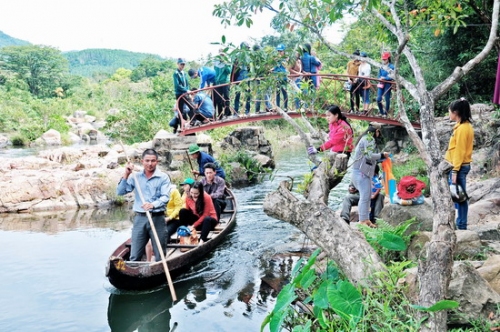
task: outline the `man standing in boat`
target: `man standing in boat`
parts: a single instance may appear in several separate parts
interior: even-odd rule
[[[126,165],[124,176],[121,178],[117,188],[117,195],[124,195],[135,190],[135,196],[133,207],[135,213],[132,231],[132,239],[130,261],[140,261],[145,253],[145,247],[149,239],[152,241],[156,262],[161,260],[152,229],[145,211],[149,211],[162,246],[162,250],[165,250],[165,237],[166,233],[165,216],[165,208],[166,204],[169,200],[170,186],[171,182],[169,176],[161,171],[157,170],[158,159],[158,155],[156,151],[152,149],[146,149],[142,155],[142,164],[144,168],[143,172],[139,172],[134,176],[130,177],[133,171],[134,166],[130,162]],[[144,201],[142,201],[140,193],[135,187],[140,186]]]
[[[226,184],[224,179],[217,175],[216,176],[216,172],[217,166],[213,163],[206,163],[204,166],[204,173],[205,177],[201,181],[205,192],[209,194],[212,198],[217,215],[217,220],[220,220],[220,216],[226,205],[225,198],[225,188]]]

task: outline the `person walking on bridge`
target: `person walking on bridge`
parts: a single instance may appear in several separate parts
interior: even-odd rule
[[[392,86],[391,82],[379,82],[377,85],[377,103],[381,117],[387,118],[390,108],[390,102]],[[392,74],[388,71],[390,70],[394,71],[395,67],[391,62],[391,54],[388,52],[383,52],[381,57],[383,65],[384,66],[379,69],[378,80],[393,81]],[[385,108],[382,102],[382,98],[386,99],[385,100]]]
[[[359,81],[358,77],[354,77],[359,75],[359,67],[362,62],[358,59],[352,59],[347,64],[347,73],[348,77],[346,81],[350,83],[349,91],[350,97],[350,113],[358,113],[360,104],[360,88]],[[352,55],[360,56],[360,51],[356,50]]]
[[[231,115],[229,107],[230,102],[229,91],[229,78],[231,71],[231,67],[228,63],[228,59],[226,54],[221,50],[215,61],[215,83],[216,85],[214,93],[214,102],[216,106],[217,110],[217,118],[220,119],[224,116],[227,117]]]
[[[189,91],[189,83],[188,78],[184,71],[184,69],[186,62],[184,58],[178,58],[177,63],[178,68],[174,72],[173,76],[175,96],[176,100],[178,100],[178,105],[177,109],[183,111],[186,104],[191,111],[192,107],[187,99],[187,95],[183,95]]]

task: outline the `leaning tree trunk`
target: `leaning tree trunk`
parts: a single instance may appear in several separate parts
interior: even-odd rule
[[[300,229],[314,242],[325,251],[328,256],[335,261],[348,278],[353,284],[370,285],[374,273],[385,270],[385,266],[378,255],[365,239],[361,232],[353,229],[335,214],[326,204],[328,197],[325,193],[325,188],[329,187],[331,183],[339,183],[343,177],[347,162],[345,155],[329,154],[328,161],[324,160],[313,173],[313,179],[309,186],[309,199],[304,199],[290,192],[289,184],[285,181],[280,184],[278,190],[267,195],[263,205],[265,213],[273,217],[290,223]],[[342,165],[340,170],[332,165]]]

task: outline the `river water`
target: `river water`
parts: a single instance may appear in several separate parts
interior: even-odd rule
[[[280,151],[276,157],[277,170],[273,179],[254,186],[234,190],[239,206],[236,227],[216,250],[174,281],[178,301],[173,303],[167,286],[146,292],[122,292],[110,285],[104,274],[106,261],[113,249],[130,236],[129,210],[123,208],[110,210],[51,212],[34,215],[0,215],[0,246],[3,253],[0,292],[0,331],[169,331],[173,329],[177,332],[201,330],[206,331],[259,331],[262,321],[274,306],[277,293],[267,285],[277,281],[276,272],[286,275],[296,257],[278,254],[311,244],[302,233],[287,223],[271,218],[264,214],[262,204],[267,193],[277,188],[279,182],[291,176],[297,185],[309,168],[305,152],[301,150]],[[330,194],[330,206],[336,209],[346,188],[345,180]]]

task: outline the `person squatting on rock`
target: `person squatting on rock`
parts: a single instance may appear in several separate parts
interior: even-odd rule
[[[474,136],[474,130],[471,123],[472,117],[469,102],[463,98],[452,102],[449,107],[449,119],[456,122],[453,130],[445,156],[446,160],[453,165],[452,171],[450,172],[449,179],[450,183],[457,184],[462,187],[463,191],[466,192],[466,179],[471,167]],[[456,225],[458,229],[464,230],[467,229],[468,201],[467,199],[459,203],[456,203],[457,213]]]
[[[382,210],[384,206],[384,200],[385,196],[380,192],[382,186],[378,175],[377,169],[372,181],[372,190],[370,200],[370,220],[372,223],[376,223],[376,219],[379,217]],[[350,224],[350,216],[351,210],[353,206],[357,206],[359,202],[359,192],[351,181],[348,188],[348,194],[344,198],[342,204],[342,208],[340,214],[341,218],[348,224]]]
[[[380,159],[389,157],[389,152],[376,152],[377,146],[375,141],[381,137],[380,125],[375,123],[371,123],[368,128],[358,141],[354,153],[354,160],[352,172],[352,181],[354,185],[359,191],[360,197],[358,205],[359,222],[371,227],[376,227],[370,220],[370,203],[372,184],[372,179],[374,175],[376,166]]]
[[[117,187],[117,195],[124,195],[133,191],[135,192],[135,197],[133,207],[135,214],[133,223],[130,261],[140,261],[145,253],[145,247],[149,239],[151,239],[156,260],[159,261],[161,256],[155,240],[154,239],[154,234],[147,216],[146,211],[149,211],[159,239],[161,243],[161,250],[165,250],[165,237],[166,233],[165,218],[165,207],[170,197],[170,186],[171,182],[169,176],[157,169],[158,159],[158,155],[156,151],[152,149],[146,149],[142,155],[142,163],[144,170],[131,177],[133,170],[133,163],[128,163],[125,168],[125,172],[123,176],[120,180]],[[137,187],[140,187],[144,199],[143,203]]]
[[[333,152],[346,154],[349,159],[353,148],[353,131],[346,117],[342,113],[339,107],[335,105],[331,105],[326,112],[326,118],[329,125],[329,139],[323,144],[317,148],[317,152],[325,151],[330,149]]]

